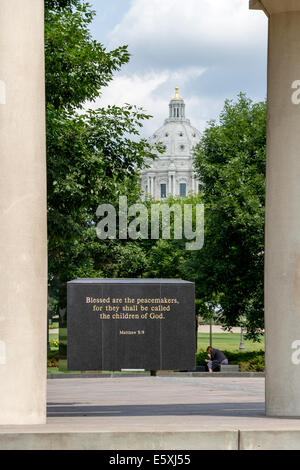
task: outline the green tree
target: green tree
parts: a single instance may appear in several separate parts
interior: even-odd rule
[[[184,206],[189,205],[193,206],[192,223],[194,230],[196,225],[195,220],[195,208],[197,204],[202,204],[202,200],[201,196],[191,194],[185,197],[170,197],[162,201],[149,201],[148,206],[149,234],[151,229],[151,203],[155,203],[161,206],[165,205],[170,207],[177,205],[181,207],[182,221],[182,239],[175,239],[174,234],[174,228],[175,222],[174,213],[171,211],[170,222],[170,239],[148,240],[141,242],[147,254],[147,265],[144,273],[144,277],[157,278],[188,278],[191,274],[184,267],[188,264],[193,252],[186,249],[186,243],[190,242],[185,238],[184,227]],[[162,218],[160,221],[160,238],[162,235]]]
[[[71,8],[79,3],[80,0],[45,0],[45,6],[46,14],[49,10],[53,10],[56,9],[56,10],[69,7],[70,8]]]
[[[111,106],[94,110],[87,110],[88,104],[100,96],[102,88],[108,86],[116,71],[129,61],[130,57],[126,46],[122,46],[112,51],[107,51],[104,46],[92,38],[89,28],[94,16],[89,4],[83,0],[46,0],[45,5],[45,46],[46,68],[48,200],[49,270],[50,295],[58,299],[58,305],[65,306],[66,282],[75,277],[107,276],[113,271],[109,266],[115,263],[114,273],[125,272],[119,260],[123,260],[127,267],[130,249],[136,257],[136,247],[128,244],[126,256],[120,257],[115,245],[110,253],[110,261],[106,270],[107,251],[96,237],[95,224],[95,215],[98,205],[104,202],[116,203],[120,194],[129,194],[134,201],[139,195],[139,171],[143,167],[145,158],[154,156],[147,141],[138,136],[144,120],[151,118],[140,109],[128,104],[123,107]],[[140,266],[133,263],[130,269],[140,271]]]
[[[219,310],[220,319],[224,325],[229,327],[239,324],[241,317],[245,316],[249,336],[257,339],[259,329],[263,328],[264,225],[265,203],[265,168],[266,146],[266,103],[254,103],[243,94],[240,94],[236,102],[226,101],[218,123],[211,121],[199,145],[195,148],[195,167],[201,183],[205,208],[205,247],[190,258],[185,267],[187,276],[195,281],[197,286],[197,295],[201,302],[201,313],[210,316],[215,309]]]

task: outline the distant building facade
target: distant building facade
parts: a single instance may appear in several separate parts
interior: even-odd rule
[[[144,197],[151,196],[158,201],[171,195],[176,196],[185,196],[191,193],[198,193],[199,184],[194,171],[192,150],[195,145],[199,143],[201,137],[201,133],[191,125],[190,120],[185,117],[185,102],[179,95],[179,90],[177,87],[174,98],[170,101],[169,108],[169,117],[161,128],[157,130],[149,140],[150,144],[162,143],[164,150],[163,154],[157,153],[157,158],[154,160],[147,160],[147,164],[151,166],[143,170],[141,177],[141,181]]]

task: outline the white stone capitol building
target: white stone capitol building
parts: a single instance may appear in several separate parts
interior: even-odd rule
[[[150,166],[142,171],[141,178],[142,190],[145,196],[149,195],[158,200],[168,197],[169,195],[178,196],[185,196],[192,192],[197,194],[199,185],[194,172],[192,149],[200,141],[201,133],[190,124],[190,120],[185,118],[185,105],[184,101],[179,95],[179,90],[177,87],[174,98],[170,101],[169,108],[169,117],[161,128],[156,131],[149,141],[151,145],[161,142],[164,150],[163,154],[157,153],[157,157],[154,161],[150,159],[146,160],[146,164]]]

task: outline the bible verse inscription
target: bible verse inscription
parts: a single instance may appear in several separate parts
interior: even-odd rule
[[[105,298],[87,297],[85,299],[85,303],[90,305],[90,311],[97,313],[99,320],[165,320],[165,314],[172,311],[172,305],[179,305],[180,303],[177,298],[168,298],[164,297],[160,298],[134,298],[130,297],[114,298],[109,297]],[[123,330],[121,329],[119,333],[122,335],[126,334],[137,335],[145,334],[145,330]]]

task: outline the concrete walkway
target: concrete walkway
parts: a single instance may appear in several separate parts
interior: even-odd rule
[[[274,449],[280,448],[300,449],[300,420],[266,418],[264,407],[264,379],[260,378],[188,377],[134,377],[136,378],[54,379],[48,381],[48,418],[46,426],[11,427],[13,426],[0,427],[0,449],[104,449],[108,450],[143,449]]]

